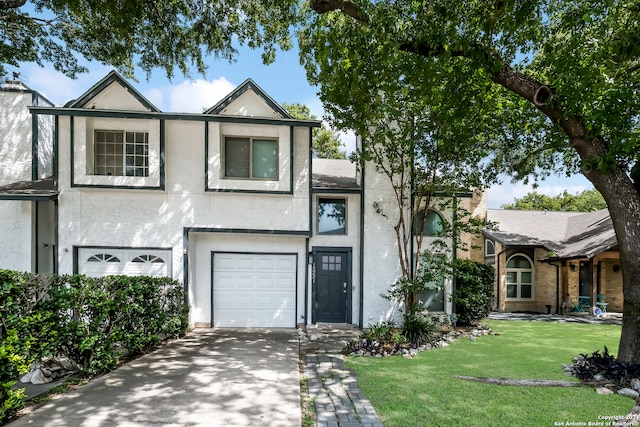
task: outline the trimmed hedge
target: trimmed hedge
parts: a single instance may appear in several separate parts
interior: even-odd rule
[[[26,372],[32,363],[48,356],[64,356],[78,363],[86,374],[94,375],[106,372],[117,366],[126,351],[127,357],[134,357],[152,350],[162,339],[184,335],[188,328],[188,310],[182,284],[169,278],[155,278],[143,276],[113,276],[94,278],[81,275],[65,276],[36,275],[0,269],[0,422],[10,417],[23,405],[24,391],[11,389],[21,373]]]

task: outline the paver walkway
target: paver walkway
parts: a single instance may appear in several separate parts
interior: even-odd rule
[[[309,397],[314,401],[317,419],[317,427],[383,427],[382,423],[378,417],[373,407],[359,388],[353,373],[346,369],[344,361],[340,356],[322,353],[306,355],[306,364],[303,375],[307,382]]]
[[[352,338],[356,336],[359,330],[348,326],[336,327],[329,325],[316,325],[309,327],[305,336],[301,336],[300,349],[305,355],[305,364],[302,375],[306,383],[310,399],[314,400],[316,415],[316,427],[384,427],[373,407],[364,394],[358,387],[355,374],[346,368],[340,352]]]
[[[565,315],[549,314],[526,313],[493,312],[488,317],[489,319],[502,320],[518,320],[537,321],[548,322],[571,323],[604,324],[622,324],[622,315],[615,313],[608,313],[607,315],[599,316],[593,316],[588,314],[576,313],[570,313]]]

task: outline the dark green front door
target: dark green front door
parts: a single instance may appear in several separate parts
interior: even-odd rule
[[[316,252],[315,257],[314,305],[314,322],[337,323],[348,323],[348,318],[351,289],[348,271],[348,253],[344,252]]]

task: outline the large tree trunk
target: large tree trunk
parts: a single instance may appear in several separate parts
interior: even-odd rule
[[[640,364],[640,194],[628,172],[619,165],[606,171],[595,169],[586,169],[582,172],[602,195],[607,203],[618,242],[623,279],[623,324],[618,357],[618,361]],[[504,68],[493,76],[494,81],[531,102],[563,130],[568,137],[571,145],[584,161],[607,152],[609,144],[600,138],[590,136],[582,120],[578,117],[564,119],[562,111],[549,105],[548,101],[553,97],[552,89],[508,67]]]
[[[624,302],[623,307],[623,325],[617,361],[640,364],[640,196],[626,172],[617,168],[608,172],[593,171],[583,173],[594,185],[603,196],[607,203],[616,234],[620,255],[620,260],[622,269]]]

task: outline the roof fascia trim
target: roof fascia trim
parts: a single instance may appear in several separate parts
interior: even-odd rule
[[[83,108],[85,104],[95,97],[104,90],[112,83],[118,83],[147,109],[153,112],[160,112],[160,110],[156,107],[146,98],[141,94],[118,73],[114,69],[77,99],[69,101],[65,106],[71,108]]]

